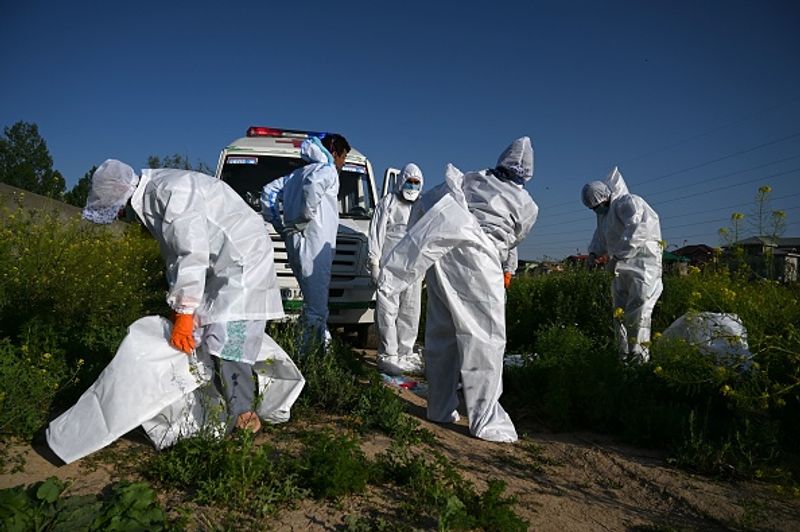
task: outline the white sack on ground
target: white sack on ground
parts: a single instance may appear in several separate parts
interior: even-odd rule
[[[131,325],[115,356],[95,382],[69,410],[50,423],[47,432],[47,441],[53,451],[66,463],[70,463],[104,447],[141,424],[157,447],[162,448],[172,444],[178,438],[193,434],[198,430],[214,405],[221,405],[221,399],[213,386],[201,386],[212,381],[213,372],[208,357],[191,357],[169,346],[171,324],[164,317],[149,316],[138,320]],[[257,412],[267,421],[278,422],[288,420],[289,410],[305,383],[303,377],[283,350],[265,333],[259,360],[254,367],[259,376],[259,391],[266,396]]]
[[[730,314],[706,312],[691,312],[683,315],[673,322],[663,333],[663,337],[670,338],[680,338],[697,347],[703,353],[715,356],[719,362],[734,363],[743,362],[745,367],[749,367],[749,362],[753,356],[749,349],[747,341],[747,331],[741,319],[735,314]]]

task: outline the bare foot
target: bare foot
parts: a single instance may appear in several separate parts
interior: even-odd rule
[[[253,433],[258,433],[261,429],[261,424],[260,420],[258,416],[255,412],[246,412],[238,416],[236,422],[236,428],[241,430],[245,430],[249,431]]]

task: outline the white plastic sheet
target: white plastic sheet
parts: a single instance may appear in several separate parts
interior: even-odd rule
[[[131,325],[115,356],[93,384],[70,409],[51,422],[47,430],[47,441],[53,451],[66,463],[70,463],[102,448],[141,424],[158,449],[168,447],[180,438],[192,435],[209,422],[225,418],[223,401],[212,384],[213,372],[211,362],[207,355],[189,356],[169,346],[171,324],[164,317],[149,316],[138,320]],[[289,420],[291,407],[303,388],[305,380],[289,357],[266,333],[258,359],[254,366],[258,379],[259,390],[263,398],[256,412],[267,422],[277,423]],[[217,430],[225,429],[217,423]]]
[[[676,320],[662,333],[665,338],[680,338],[695,346],[705,354],[715,356],[718,362],[729,364],[741,363],[747,369],[753,356],[749,350],[747,339],[747,331],[741,319],[735,314],[704,312],[691,312],[683,315]]]

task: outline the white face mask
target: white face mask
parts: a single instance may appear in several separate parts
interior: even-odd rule
[[[421,191],[417,190],[403,189],[402,192],[403,197],[408,201],[412,201],[411,202],[415,201],[418,197]]]

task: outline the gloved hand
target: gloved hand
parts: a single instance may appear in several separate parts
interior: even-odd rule
[[[369,269],[372,281],[375,286],[377,286],[380,275],[380,266],[378,260],[371,260]]]
[[[170,341],[172,346],[188,354],[192,352],[195,348],[195,343],[193,335],[194,321],[193,314],[186,314],[176,313]]]
[[[508,289],[510,285],[513,276],[512,272],[504,272],[504,285],[505,289]]]

